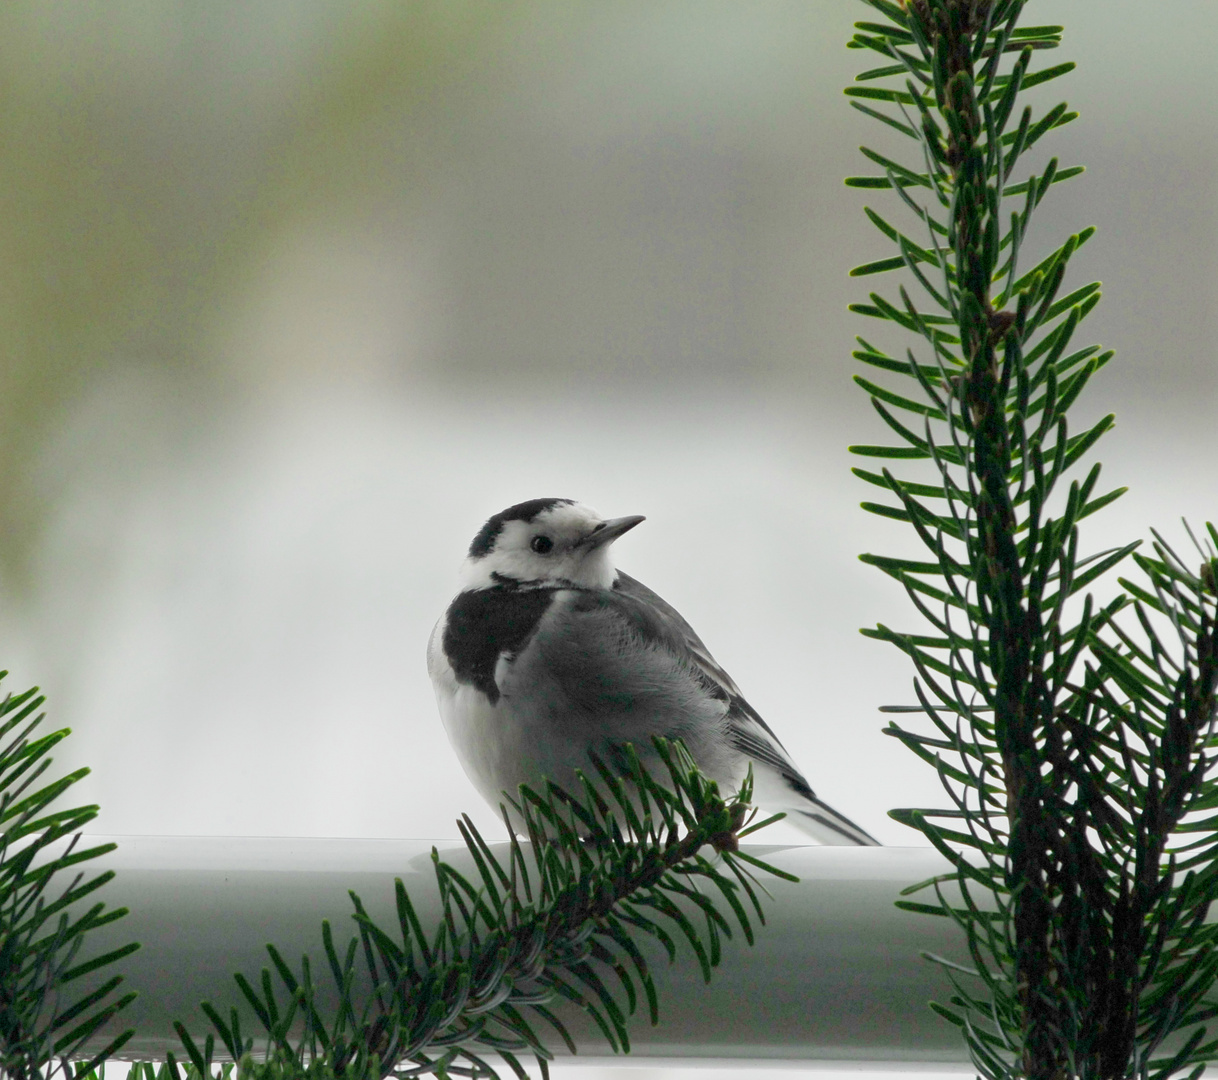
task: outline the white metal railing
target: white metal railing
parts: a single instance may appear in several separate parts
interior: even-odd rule
[[[706,986],[689,951],[672,968],[653,950],[661,1016],[658,1028],[636,1015],[631,1026],[633,1056],[651,1059],[782,1059],[795,1062],[924,1063],[958,1069],[966,1059],[958,1032],[928,1009],[928,1000],[948,996],[946,978],[919,953],[929,951],[963,960],[958,931],[948,921],[903,913],[892,905],[900,888],[944,870],[945,862],[930,848],[758,847],[746,849],[799,876],[798,885],[767,878],[766,922],[752,948],[738,937],[727,944],[721,966]],[[202,837],[92,836],[89,841],[114,840],[120,845],[103,863],[119,873],[102,894],[107,903],[132,909],[94,948],[137,939],[143,948],[123,963],[128,985],[141,995],[120,1019],[139,1033],[123,1057],[162,1058],[166,1049],[181,1053],[171,1022],[180,1018],[198,1036],[209,1028],[197,1005],[209,999],[224,1013],[240,1000],[233,972],[255,977],[269,963],[264,944],[273,942],[294,968],[306,951],[321,982],[328,979],[320,938],[321,919],[330,918],[340,947],[353,935],[348,888],[358,893],[372,917],[394,926],[393,878],[401,877],[424,918],[436,909],[430,856],[432,841]],[[578,1015],[572,1024],[582,1053],[603,1060],[608,1048]],[[436,841],[442,856],[459,864],[469,858],[458,841]]]

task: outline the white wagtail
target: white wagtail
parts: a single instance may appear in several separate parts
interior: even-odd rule
[[[460,574],[461,589],[432,633],[427,664],[446,731],[470,779],[493,807],[516,793],[520,783],[535,785],[543,776],[569,791],[578,791],[574,770],[590,771],[588,750],[612,760],[613,748],[629,742],[643,755],[656,735],[683,740],[697,765],[725,791],[736,789],[752,765],[755,801],[768,808],[788,811],[789,819],[825,844],[876,845],[869,834],[818,799],[772,730],[749,704],[683,617],[648,587],[612,566],[611,543],[645,519],[638,515],[605,520],[587,507],[566,499],[538,499],[514,505],[491,517],[473,539]]]

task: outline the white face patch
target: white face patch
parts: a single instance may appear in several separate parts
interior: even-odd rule
[[[462,589],[485,588],[497,584],[495,575],[522,582],[567,583],[586,588],[611,588],[616,574],[609,552],[612,542],[589,548],[582,543],[605,520],[593,510],[580,504],[562,504],[541,512],[530,522],[515,520],[505,522],[488,554],[467,559],[459,572]]]

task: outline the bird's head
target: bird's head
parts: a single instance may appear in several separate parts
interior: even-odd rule
[[[473,540],[460,575],[463,589],[476,589],[511,583],[541,583],[568,584],[588,588],[612,588],[616,572],[608,553],[613,541],[645,519],[641,515],[604,520],[594,510],[570,500],[550,498],[519,503],[490,517]]]

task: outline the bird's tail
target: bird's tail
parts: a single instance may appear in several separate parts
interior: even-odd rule
[[[760,807],[785,811],[788,821],[823,844],[843,846],[882,846],[870,834],[817,797],[805,779],[776,741],[768,760],[753,752],[754,802]]]
[[[864,830],[812,794],[803,796],[798,805],[789,805],[783,808],[789,812],[787,820],[822,843],[828,845],[880,846],[880,842]]]

